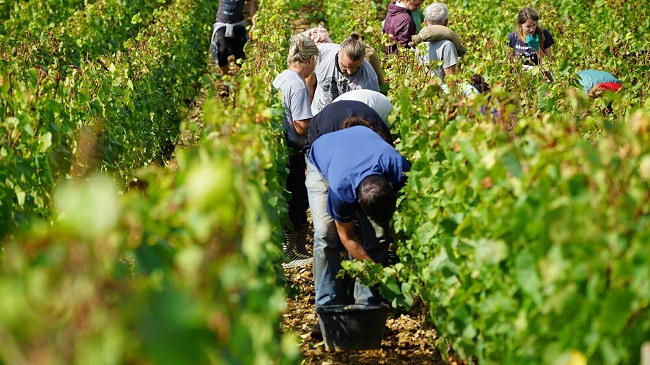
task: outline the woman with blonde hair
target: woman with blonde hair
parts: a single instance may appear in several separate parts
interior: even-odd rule
[[[275,88],[282,91],[284,112],[283,124],[289,155],[289,174],[287,178],[286,187],[292,194],[289,203],[289,216],[293,227],[286,230],[287,241],[285,253],[291,257],[300,259],[307,258],[304,248],[308,226],[306,213],[308,206],[307,191],[305,185],[305,162],[304,157],[300,152],[305,145],[307,129],[312,118],[311,105],[305,78],[313,72],[317,62],[319,51],[312,38],[299,34],[291,37],[287,60],[288,68],[277,76],[272,83]]]

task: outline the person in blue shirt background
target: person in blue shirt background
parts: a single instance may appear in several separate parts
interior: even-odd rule
[[[600,97],[607,91],[618,92],[622,85],[620,81],[609,72],[590,69],[582,70],[578,74],[580,84],[583,88],[584,92],[588,94],[589,97],[594,98]]]

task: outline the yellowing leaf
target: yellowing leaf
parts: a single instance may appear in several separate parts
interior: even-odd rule
[[[569,353],[562,356],[554,363],[557,365],[587,365],[587,360],[584,354],[576,350],[574,350]]]
[[[52,134],[49,132],[47,132],[39,137],[39,151],[41,152],[45,152],[52,144]]]

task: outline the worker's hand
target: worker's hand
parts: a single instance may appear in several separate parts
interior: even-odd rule
[[[532,34],[534,35],[528,35],[526,38],[526,43],[535,51],[539,49],[540,43],[540,37],[536,34]]]
[[[391,266],[392,266],[400,262],[400,259],[394,251],[389,251],[384,257],[384,258],[381,263],[384,267]]]

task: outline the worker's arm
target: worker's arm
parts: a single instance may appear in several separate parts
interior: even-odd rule
[[[249,0],[248,3],[248,7],[249,13],[251,20],[252,25],[254,26],[255,24],[254,20],[254,16],[256,12],[256,8],[255,1],[253,0]]]
[[[335,221],[335,223],[339,237],[343,245],[354,259],[359,260],[368,260],[373,261],[368,254],[361,244],[356,235],[354,231],[354,221],[348,222],[341,222]]]
[[[315,73],[311,73],[305,80],[307,86],[309,97],[310,102],[312,102],[313,101],[315,89],[317,85],[317,78]]]

